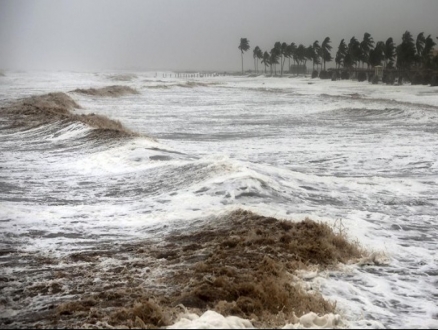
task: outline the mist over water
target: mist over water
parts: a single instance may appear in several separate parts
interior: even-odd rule
[[[58,121],[28,128],[11,126],[11,121],[0,113],[0,224],[1,276],[5,277],[31,270],[34,257],[63,258],[75,251],[94,250],[104,245],[150,238],[158,239],[174,229],[180,230],[209,221],[214,217],[242,207],[262,214],[296,221],[307,217],[333,224],[340,218],[351,239],[356,239],[368,250],[385,253],[390,261],[386,265],[354,266],[316,277],[312,285],[319,287],[324,297],[337,301],[338,313],[353,326],[360,320],[370,321],[361,326],[408,327],[437,327],[438,310],[436,306],[438,269],[436,252],[438,200],[438,170],[436,142],[438,130],[438,95],[435,89],[422,86],[380,86],[343,81],[333,82],[303,78],[223,77],[198,78],[189,83],[184,79],[148,72],[138,72],[119,83],[140,92],[115,98],[74,92],[78,89],[97,88],[114,85],[114,73],[60,73],[9,73],[0,79],[0,97],[2,107],[20,98],[54,92],[64,92],[82,107],[71,111],[76,115],[95,113],[119,121],[128,129],[141,135],[121,138],[99,134],[85,123]],[[6,302],[5,318],[25,312],[23,306],[11,300]],[[22,261],[12,260],[7,250],[23,256]],[[28,309],[37,309],[35,299]],[[3,293],[12,293],[11,286]]]

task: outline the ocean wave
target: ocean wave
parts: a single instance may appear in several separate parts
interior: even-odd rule
[[[27,129],[57,122],[71,123],[78,122],[82,123],[94,129],[93,136],[98,137],[126,137],[139,136],[139,134],[132,131],[123,126],[120,121],[111,119],[105,116],[92,113],[90,114],[76,114],[72,112],[76,109],[81,109],[80,105],[73,100],[69,95],[61,92],[52,93],[30,97],[16,101],[0,109],[0,114],[8,117],[10,124],[6,128],[12,129],[17,128]]]
[[[239,209],[201,222],[196,225],[181,231],[175,230],[163,236],[131,242],[121,241],[116,244],[98,242],[95,247],[88,250],[70,251],[66,256],[46,257],[44,252],[33,254],[11,249],[3,251],[4,267],[16,267],[19,259],[21,281],[15,281],[13,276],[5,275],[2,279],[7,290],[13,290],[20,299],[8,300],[5,307],[12,314],[3,316],[0,321],[15,326],[32,325],[37,319],[44,324],[61,327],[78,327],[88,324],[108,324],[112,326],[167,326],[175,322],[181,312],[201,314],[211,309],[226,316],[231,315],[252,319],[253,326],[262,327],[282,326],[286,323],[305,321],[301,317],[310,312],[325,314],[335,312],[335,304],[325,299],[316,288],[309,288],[304,281],[317,270],[332,269],[340,263],[359,260],[364,253],[356,243],[349,242],[344,235],[325,224],[306,219],[300,223],[262,216],[252,212]],[[337,315],[335,324],[341,319]]]
[[[431,110],[438,110],[438,106],[430,104],[419,102],[414,102],[402,101],[389,98],[373,97],[367,97],[366,95],[357,93],[349,93],[341,95],[334,95],[323,93],[319,95],[322,99],[343,100],[358,100],[364,104],[377,104],[375,103],[384,104],[388,104],[392,107],[396,106],[426,109]]]
[[[425,109],[421,106],[413,107],[399,106],[401,107],[393,107],[398,105],[391,104],[391,107],[379,108],[375,108],[373,104],[372,107],[354,108],[347,107],[343,108],[339,108],[312,114],[309,116],[317,116],[318,118],[339,120],[339,119],[355,121],[377,121],[381,122],[387,120],[404,121],[409,120],[409,124],[420,123],[429,124],[429,125],[438,121],[438,112],[434,109]]]
[[[133,74],[116,74],[114,75],[110,75],[106,77],[109,79],[115,81],[130,81],[137,78],[137,75]]]
[[[175,86],[179,87],[188,88],[201,87],[205,87],[217,85],[221,85],[220,84],[219,82],[204,82],[192,81],[188,81],[184,83],[176,84]]]
[[[117,97],[127,95],[138,94],[140,93],[136,90],[128,86],[114,85],[96,89],[97,88],[81,89],[76,89],[71,92],[76,93],[92,96],[107,97]]]

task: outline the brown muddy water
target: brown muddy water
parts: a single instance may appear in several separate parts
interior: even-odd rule
[[[324,299],[319,293],[305,290],[295,275],[296,271],[310,269],[333,269],[339,264],[359,259],[364,253],[358,246],[347,241],[343,233],[335,232],[325,224],[315,222],[309,219],[299,222],[284,221],[255,214],[248,211],[238,210],[227,215],[218,221],[203,223],[189,229],[172,231],[163,238],[132,242],[102,241],[92,249],[75,252],[61,258],[45,258],[42,253],[28,253],[12,248],[0,251],[1,266],[17,270],[0,278],[1,302],[4,312],[0,320],[1,327],[16,328],[34,327],[41,328],[116,327],[162,327],[174,323],[182,312],[190,311],[199,314],[209,309],[217,311],[224,315],[235,315],[250,319],[256,327],[279,326],[293,321],[295,315],[300,316],[311,311],[321,314],[335,312],[335,304]]]

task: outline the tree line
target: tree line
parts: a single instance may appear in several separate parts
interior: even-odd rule
[[[332,48],[330,37],[326,37],[320,45],[318,39],[307,47],[302,44],[297,45],[293,42],[289,44],[285,42],[275,42],[274,47],[269,51],[264,51],[257,45],[253,50],[254,68],[255,72],[259,72],[259,62],[264,65],[265,75],[269,66],[271,74],[277,74],[277,64],[281,75],[283,75],[285,63],[288,59],[289,71],[291,67],[290,62],[292,58],[294,65],[306,66],[307,61],[312,61],[313,71],[320,66],[320,70],[326,70],[326,64],[334,60],[337,69],[364,68],[365,64],[368,68],[381,65],[386,69],[411,70],[411,69],[422,70],[430,69],[438,71],[438,55],[433,56],[433,51],[436,44],[431,35],[425,36],[424,32],[419,33],[415,40],[410,32],[406,31],[402,37],[402,41],[399,45],[395,44],[393,38],[389,38],[385,41],[379,41],[375,43],[371,35],[366,32],[361,41],[354,36],[347,42],[343,38],[333,59],[331,52]],[[239,47],[242,58],[242,75],[243,73],[243,54],[250,49],[249,40],[241,37]]]

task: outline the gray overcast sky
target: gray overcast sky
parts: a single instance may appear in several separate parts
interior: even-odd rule
[[[317,40],[321,41],[327,36],[331,37],[334,56],[341,38],[349,39],[353,36],[361,40],[365,32],[369,32],[376,41],[393,37],[397,44],[407,29],[415,36],[421,32],[438,36],[438,0],[233,0],[11,0],[0,0],[0,68],[7,69],[100,70],[104,69],[239,70],[241,62],[238,46],[241,37],[249,38],[251,49],[245,55],[245,69],[253,69],[252,50],[256,44],[264,50],[270,50],[276,41],[308,45]]]

